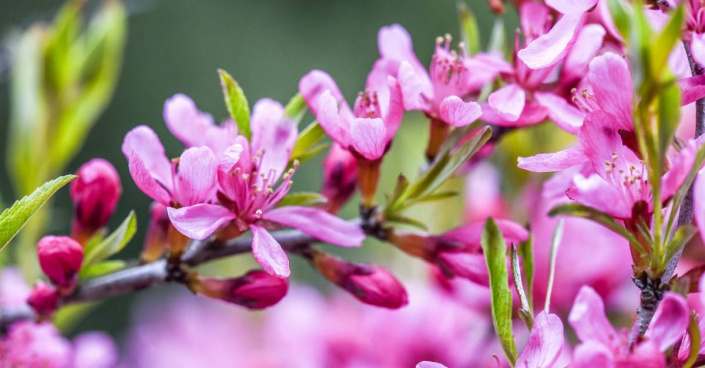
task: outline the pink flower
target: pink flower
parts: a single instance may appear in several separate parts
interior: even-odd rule
[[[22,321],[12,325],[8,334],[4,339],[0,340],[0,360],[1,366],[6,367],[49,368],[71,368],[72,351],[70,342],[61,336],[53,325],[47,322],[36,324],[31,321]]]
[[[107,160],[97,158],[91,160],[80,167],[77,173],[78,178],[70,184],[70,193],[74,206],[74,218],[72,222],[72,237],[82,242],[87,241],[94,232],[105,225],[112,215],[116,207],[122,191],[119,175],[113,166]]]
[[[357,178],[357,174],[355,157],[348,151],[344,149],[339,145],[335,143],[331,147],[328,155],[323,162],[323,181],[321,191],[328,201],[328,205],[327,210],[331,213],[337,213],[345,204],[355,191]]]
[[[343,148],[363,157],[367,160],[374,161],[379,159],[383,156],[401,123],[403,114],[400,86],[396,79],[389,77],[381,83],[372,86],[368,85],[365,91],[360,93],[356,100],[352,111],[344,99],[336,83],[331,76],[321,70],[313,70],[304,76],[299,83],[299,91],[321,126],[332,139]]]
[[[74,347],[72,368],[110,368],[115,367],[118,361],[118,351],[114,341],[106,334],[98,332],[87,332],[76,337],[73,342]]]
[[[534,325],[529,336],[526,346],[520,355],[516,363],[515,367],[538,368],[552,368],[557,362],[564,345],[563,325],[559,317],[553,314],[549,314],[542,310],[536,317],[534,321]]]
[[[569,317],[569,321],[581,343],[575,350],[571,367],[583,367],[608,366],[617,368],[624,367],[666,367],[666,360],[663,353],[683,337],[688,325],[690,312],[684,299],[679,295],[672,293],[666,293],[647,331],[645,340],[640,342],[631,351],[627,345],[627,331],[619,332],[610,324],[605,314],[603,302],[594,290],[586,286],[579,293]]]
[[[288,288],[288,283],[286,279],[279,278],[262,271],[254,270],[240,277],[228,279],[208,278],[197,278],[189,282],[189,288],[195,292],[213,298],[222,300],[229,303],[240,305],[249,309],[263,309],[271,306],[277,303],[286,295]]]
[[[473,101],[465,102],[465,97],[479,94],[481,87],[492,80],[502,71],[509,71],[510,67],[499,56],[483,53],[471,57],[467,57],[465,49],[461,46],[459,53],[450,50],[450,36],[437,40],[434,54],[428,72],[421,64],[414,52],[411,37],[402,26],[396,24],[380,28],[378,36],[378,43],[380,55],[367,79],[367,89],[383,82],[388,75],[398,79],[402,91],[404,107],[409,110],[421,110],[430,118],[440,120],[447,124],[458,127],[467,125],[478,119],[482,112],[480,105]]]
[[[82,246],[72,238],[64,236],[45,236],[38,242],[38,254],[40,266],[51,282],[61,288],[69,289],[73,287],[77,281],[77,275],[82,263],[84,254]]]
[[[27,299],[27,304],[33,308],[38,315],[43,316],[47,316],[53,313],[57,309],[59,296],[57,290],[52,286],[40,280],[39,279]]]

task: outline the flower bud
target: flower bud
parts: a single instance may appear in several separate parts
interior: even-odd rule
[[[81,267],[84,255],[82,246],[72,238],[64,236],[45,236],[38,242],[38,255],[41,268],[53,284],[63,289],[71,289],[75,286],[77,279],[77,274]]]
[[[192,276],[188,283],[189,289],[196,293],[235,304],[240,305],[249,309],[263,309],[271,306],[277,303],[286,295],[288,288],[288,280],[273,276],[261,270],[253,270],[242,276],[230,279],[206,278],[201,278],[196,276]]]
[[[323,162],[323,182],[321,191],[328,201],[328,212],[333,213],[337,213],[343,205],[347,202],[354,192],[356,187],[357,174],[355,158],[350,152],[344,149],[339,145],[334,143],[331,147],[328,155]]]
[[[107,160],[96,158],[82,165],[77,172],[78,177],[71,183],[70,193],[74,206],[74,218],[72,224],[72,237],[83,243],[89,239],[95,231],[102,227],[108,222],[116,207],[122,190],[119,175],[113,166]]]
[[[35,311],[39,316],[47,316],[53,313],[57,308],[59,295],[56,289],[52,286],[42,281],[38,281],[28,297],[27,302]]]
[[[365,265],[346,262],[336,257],[329,255],[322,251],[313,249],[309,259],[314,268],[330,281],[347,291],[364,303],[391,309],[397,309],[409,303],[406,291],[402,284],[386,269],[372,265]]]
[[[167,207],[157,202],[154,202],[151,207],[151,216],[146,238],[140,257],[140,261],[143,263],[149,263],[159,259],[167,248],[169,243],[168,235],[171,225],[167,211]]]

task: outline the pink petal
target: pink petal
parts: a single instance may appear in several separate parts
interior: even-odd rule
[[[542,4],[535,2],[523,2],[519,12],[522,31],[526,35],[542,34],[549,16],[549,8]]]
[[[567,197],[580,204],[595,208],[615,217],[624,219],[631,217],[631,213],[632,205],[626,203],[618,190],[613,186],[609,184],[602,178],[599,175],[593,174],[586,178],[581,175],[575,176],[573,180],[574,187],[569,188],[566,192]]]
[[[171,201],[171,195],[165,188],[166,184],[158,182],[147,168],[141,158],[137,153],[133,151],[128,163],[130,173],[137,187],[151,198],[160,203],[165,205],[169,205]],[[168,184],[171,185],[171,178],[169,178]]]
[[[576,146],[565,150],[546,154],[540,154],[529,157],[518,157],[518,167],[522,169],[534,172],[552,172],[561,171],[571,167],[579,165],[588,161],[586,154],[581,146]]]
[[[701,98],[705,97],[705,74],[681,79],[678,83],[681,89],[682,93],[682,98],[681,105],[687,105]]]
[[[562,16],[550,31],[530,42],[525,48],[520,50],[517,54],[520,59],[531,69],[542,69],[553,65],[559,61],[566,53],[578,27],[582,20],[582,13],[576,14],[566,14]]]
[[[591,9],[597,4],[598,0],[546,0],[546,4],[551,7],[563,14],[572,14],[583,13]]]
[[[350,122],[341,118],[338,103],[335,99],[330,90],[327,90],[321,94],[318,104],[319,110],[316,116],[320,125],[335,142],[346,148],[350,145],[349,139]]]
[[[551,93],[538,92],[534,94],[535,100],[541,105],[547,108],[549,118],[555,122],[560,128],[572,134],[577,134],[581,126],[586,115],[583,111],[577,108],[574,104],[570,103],[563,98]]]
[[[617,366],[619,368],[666,368],[666,356],[659,350],[655,344],[648,340],[638,344],[637,344],[633,351],[625,358],[620,359]]]
[[[609,347],[595,340],[588,340],[577,346],[575,349],[570,367],[573,368],[590,368],[599,367],[610,368],[615,367],[614,363],[615,359],[613,353]]]
[[[211,115],[201,112],[196,106],[192,99],[183,94],[176,94],[167,100],[164,105],[163,116],[167,126],[171,133],[188,147],[204,145],[203,133],[215,124]]]
[[[444,365],[439,363],[426,361],[425,361],[418,363],[416,366],[416,368],[448,368]]]
[[[705,304],[705,274],[702,275],[699,282],[699,289],[700,299],[701,303]]]
[[[580,145],[589,159],[595,171],[603,178],[609,178],[611,175],[606,171],[610,168],[604,163],[616,161],[612,156],[616,153],[620,153],[625,150],[620,136],[617,130],[618,127],[613,116],[599,110],[591,112],[587,115],[578,137]],[[621,160],[626,158],[617,156],[617,159]]]
[[[661,179],[661,186],[662,188],[661,199],[665,201],[673,195],[674,195],[684,182],[694,166],[697,150],[699,145],[694,141],[690,141],[687,146],[680,151],[673,160],[671,167]]]
[[[272,236],[268,231],[261,227],[253,225],[249,225],[253,234],[252,249],[254,257],[266,272],[274,276],[285,278],[290,275],[289,262],[287,255],[278,242]]]
[[[126,134],[122,146],[122,152],[129,161],[133,152],[139,157],[147,171],[157,180],[167,187],[168,191],[172,189],[172,173],[171,164],[159,139],[152,129],[143,125],[134,128]]]
[[[485,258],[482,253],[450,252],[443,252],[438,255],[438,259],[442,266],[456,276],[467,279],[479,285],[488,286],[489,284],[489,273],[487,269]]]
[[[214,189],[216,183],[218,163],[216,158],[210,148],[206,147],[194,147],[186,150],[181,156],[179,161],[175,184],[175,196],[180,205],[185,206],[189,206],[203,202],[210,197]]]
[[[380,158],[384,153],[386,146],[386,128],[382,119],[356,118],[352,124],[350,135],[351,145],[361,155],[370,160],[375,160]]]
[[[312,70],[303,77],[299,83],[299,91],[314,115],[318,117],[319,109],[319,100],[321,96],[328,89],[336,101],[336,105],[340,105],[340,112],[344,119],[348,121],[352,119],[352,112],[349,106],[345,100],[336,83],[330,75],[323,71],[319,70]]]
[[[590,61],[597,55],[602,46],[603,40],[606,33],[605,29],[600,24],[588,24],[582,28],[576,39],[575,43],[566,57],[562,70],[565,77],[574,80],[580,80],[587,74]]]
[[[442,120],[451,125],[456,127],[460,127],[468,125],[472,123],[482,115],[482,111],[480,105],[473,101],[469,102],[465,102],[457,96],[451,96],[445,98],[440,105],[440,116]]]
[[[695,180],[693,188],[694,202],[694,217],[700,236],[705,244],[705,171],[700,171]],[[705,289],[703,284],[701,282],[701,287],[702,295],[705,300]]]
[[[398,73],[398,81],[401,89],[403,100],[405,110],[414,110],[421,109],[424,104],[423,93],[426,89],[426,86],[421,77],[415,72],[413,67],[406,61],[401,64]]]
[[[275,173],[275,178],[279,178],[287,168],[298,134],[296,122],[288,117],[284,116],[284,107],[279,103],[270,99],[265,98],[258,101],[254,106],[252,118],[252,132],[251,147],[254,152],[260,151],[264,152],[261,161],[260,172],[268,173],[273,169]]]
[[[705,33],[698,33],[692,32],[691,46],[691,52],[694,60],[701,66],[705,66]]]
[[[384,58],[409,61],[416,60],[419,65],[420,63],[414,53],[412,39],[411,37],[405,28],[398,24],[393,24],[391,25],[382,27],[379,31],[378,36],[378,47],[380,55]]]
[[[607,346],[611,346],[619,338],[614,328],[610,323],[605,314],[604,305],[601,297],[589,286],[583,286],[577,296],[568,318],[568,320],[581,342],[595,341]]]
[[[517,367],[528,368],[548,368],[553,367],[560,355],[564,344],[563,327],[562,323],[559,317],[553,314],[547,314],[544,310],[535,317],[533,328],[530,333],[528,341],[516,364]]]
[[[489,104],[500,117],[510,122],[518,120],[524,108],[526,100],[525,92],[522,88],[515,84],[509,84],[494,92],[490,95],[488,100]]]
[[[588,81],[593,91],[596,103],[602,110],[611,115],[616,119],[617,126],[621,129],[629,131],[633,131],[632,112],[633,114],[632,99],[633,91],[631,74],[628,66],[625,60],[620,56],[612,52],[608,52],[593,59],[590,63]]]
[[[193,206],[178,208],[168,207],[167,211],[172,224],[179,232],[192,239],[201,240],[206,238],[213,234],[219,227],[236,218],[234,214],[226,208],[218,205],[208,204],[198,204]]]
[[[682,338],[688,327],[689,323],[690,312],[686,300],[681,296],[671,292],[667,292],[660,304],[648,329],[646,334],[657,346],[660,351],[664,352]]]
[[[493,81],[500,73],[507,74],[512,74],[514,71],[513,67],[504,60],[500,53],[479,53],[471,57],[463,59],[463,66],[472,72],[463,74],[464,78],[461,83],[463,84],[456,94],[461,96],[479,91],[484,85]]]
[[[400,125],[401,125],[404,111],[403,98],[400,84],[394,77],[387,77],[387,85],[389,94],[389,98],[386,104],[381,106],[383,112],[386,131],[386,136],[385,140],[388,142],[393,139]]]
[[[484,222],[477,222],[467,225],[461,226],[447,232],[442,235],[443,239],[453,240],[465,244],[465,249],[472,251],[474,250],[479,251],[481,248],[480,244],[484,226]],[[518,243],[528,239],[529,233],[523,226],[510,220],[498,219],[494,219],[506,241],[510,243],[513,242]]]
[[[360,247],[365,238],[365,234],[357,224],[341,219],[322,210],[317,208],[297,206],[286,206],[266,211],[263,216],[263,219],[286,226],[298,229],[305,233],[325,242],[336,245],[347,247]]]

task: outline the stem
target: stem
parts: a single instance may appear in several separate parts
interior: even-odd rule
[[[172,270],[166,259],[162,259],[154,262],[130,268],[87,281],[79,285],[72,294],[62,297],[59,301],[59,307],[83,302],[96,301],[115,296],[129,293],[173,282],[182,282],[180,278],[174,276],[174,271],[179,272],[183,270]],[[252,236],[245,236],[224,243],[214,240],[191,242],[181,260],[186,266],[197,266],[215,260],[251,251]],[[286,251],[295,252],[300,247],[317,241],[316,239],[297,230],[284,230],[271,233],[273,236]],[[5,331],[14,322],[36,318],[35,312],[26,304],[18,307],[8,308],[0,308],[0,331]]]

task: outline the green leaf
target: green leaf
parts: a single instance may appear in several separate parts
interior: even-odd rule
[[[533,233],[530,233],[529,238],[524,242],[520,243],[518,250],[519,255],[523,263],[523,269],[526,282],[526,291],[529,303],[529,310],[533,316],[533,291],[534,271],[533,244]]]
[[[4,210],[0,216],[0,251],[8,244],[30,219],[54,193],[74,179],[76,175],[66,175],[55,179],[46,183],[37,189],[31,194],[15,202],[12,207]]]
[[[419,229],[427,231],[428,229],[426,225],[422,222],[418,220],[408,217],[397,214],[394,214],[385,218],[385,222],[390,223],[394,223],[406,225],[418,228]]]
[[[555,274],[555,268],[558,251],[563,234],[564,224],[563,220],[561,219],[555,229],[553,234],[549,258],[549,276],[544,310],[546,313],[550,313],[550,302],[554,280]]]
[[[623,0],[608,0],[608,6],[613,20],[615,25],[623,39],[628,39],[630,31],[631,26],[630,22],[631,14],[631,7],[625,4]]]
[[[472,55],[476,54],[480,48],[480,38],[479,29],[476,18],[469,7],[463,2],[458,2],[457,7],[460,20],[462,41],[466,44],[469,54]]]
[[[323,206],[327,204],[327,199],[321,194],[314,192],[296,192],[294,193],[290,193],[283,198],[277,205],[277,207],[294,206],[292,205],[301,206]]]
[[[127,218],[122,222],[120,226],[116,229],[100,243],[90,248],[85,248],[85,255],[82,270],[113,255],[121,251],[132,238],[137,230],[136,217],[133,210],[131,211]]]
[[[89,279],[98,277],[106,275],[117,271],[123,269],[126,265],[125,261],[121,260],[109,260],[93,264],[85,268],[80,271],[79,275],[81,279]]]
[[[694,366],[698,359],[701,346],[702,337],[700,333],[699,325],[698,320],[694,312],[691,310],[690,320],[688,328],[688,334],[690,338],[690,348],[688,360],[686,362],[682,367],[685,368],[690,368]]]
[[[322,139],[325,137],[326,133],[316,120],[310,124],[300,133],[292,151],[291,160],[299,159],[305,155]]]
[[[455,191],[442,191],[444,192],[440,192],[436,193],[423,197],[418,200],[418,203],[423,203],[436,201],[451,198],[459,195],[459,192]]]
[[[330,144],[326,143],[321,143],[323,144],[319,144],[312,147],[301,155],[295,158],[294,159],[301,163],[305,162],[312,158],[316,156],[330,147]],[[291,163],[293,164],[293,160]]]
[[[493,52],[491,51],[499,52],[504,55],[506,46],[506,33],[504,25],[502,19],[498,17],[495,21],[491,32],[488,44],[487,51]]]
[[[670,17],[668,22],[654,42],[649,45],[651,73],[652,78],[657,81],[662,80],[661,78],[664,72],[667,71],[667,62],[672,50],[680,40],[685,16],[684,6],[681,3],[675,10],[670,12]]]
[[[517,357],[512,326],[512,294],[508,284],[508,272],[506,263],[507,257],[507,246],[500,230],[492,218],[488,218],[485,224],[481,242],[489,274],[491,294],[491,305],[494,327],[500,343],[511,365],[515,364]]]
[[[657,135],[658,143],[658,154],[659,172],[663,172],[663,166],[666,159],[666,155],[671,143],[675,136],[676,130],[680,121],[681,101],[681,93],[680,89],[676,83],[669,83],[668,85],[660,89],[660,93],[658,97],[658,131]]]
[[[633,246],[644,256],[647,254],[643,247],[629,231],[620,224],[615,221],[611,216],[591,207],[578,204],[565,204],[554,207],[549,213],[549,216],[565,215],[589,219],[602,225],[627,239],[630,243]]]
[[[306,113],[307,107],[305,101],[301,95],[298,93],[293,96],[287,104],[285,108],[284,115],[291,118],[293,120],[298,124]]]
[[[522,277],[522,273],[516,246],[512,243],[511,250],[511,257],[512,275],[515,288],[520,299],[521,306],[519,312],[519,316],[526,324],[529,330],[531,330],[533,326],[533,318],[528,298],[524,288]]]
[[[247,99],[242,89],[232,76],[222,69],[218,69],[222,91],[224,96],[226,107],[231,117],[236,123],[240,134],[249,139],[251,138],[250,115],[250,111]]]

